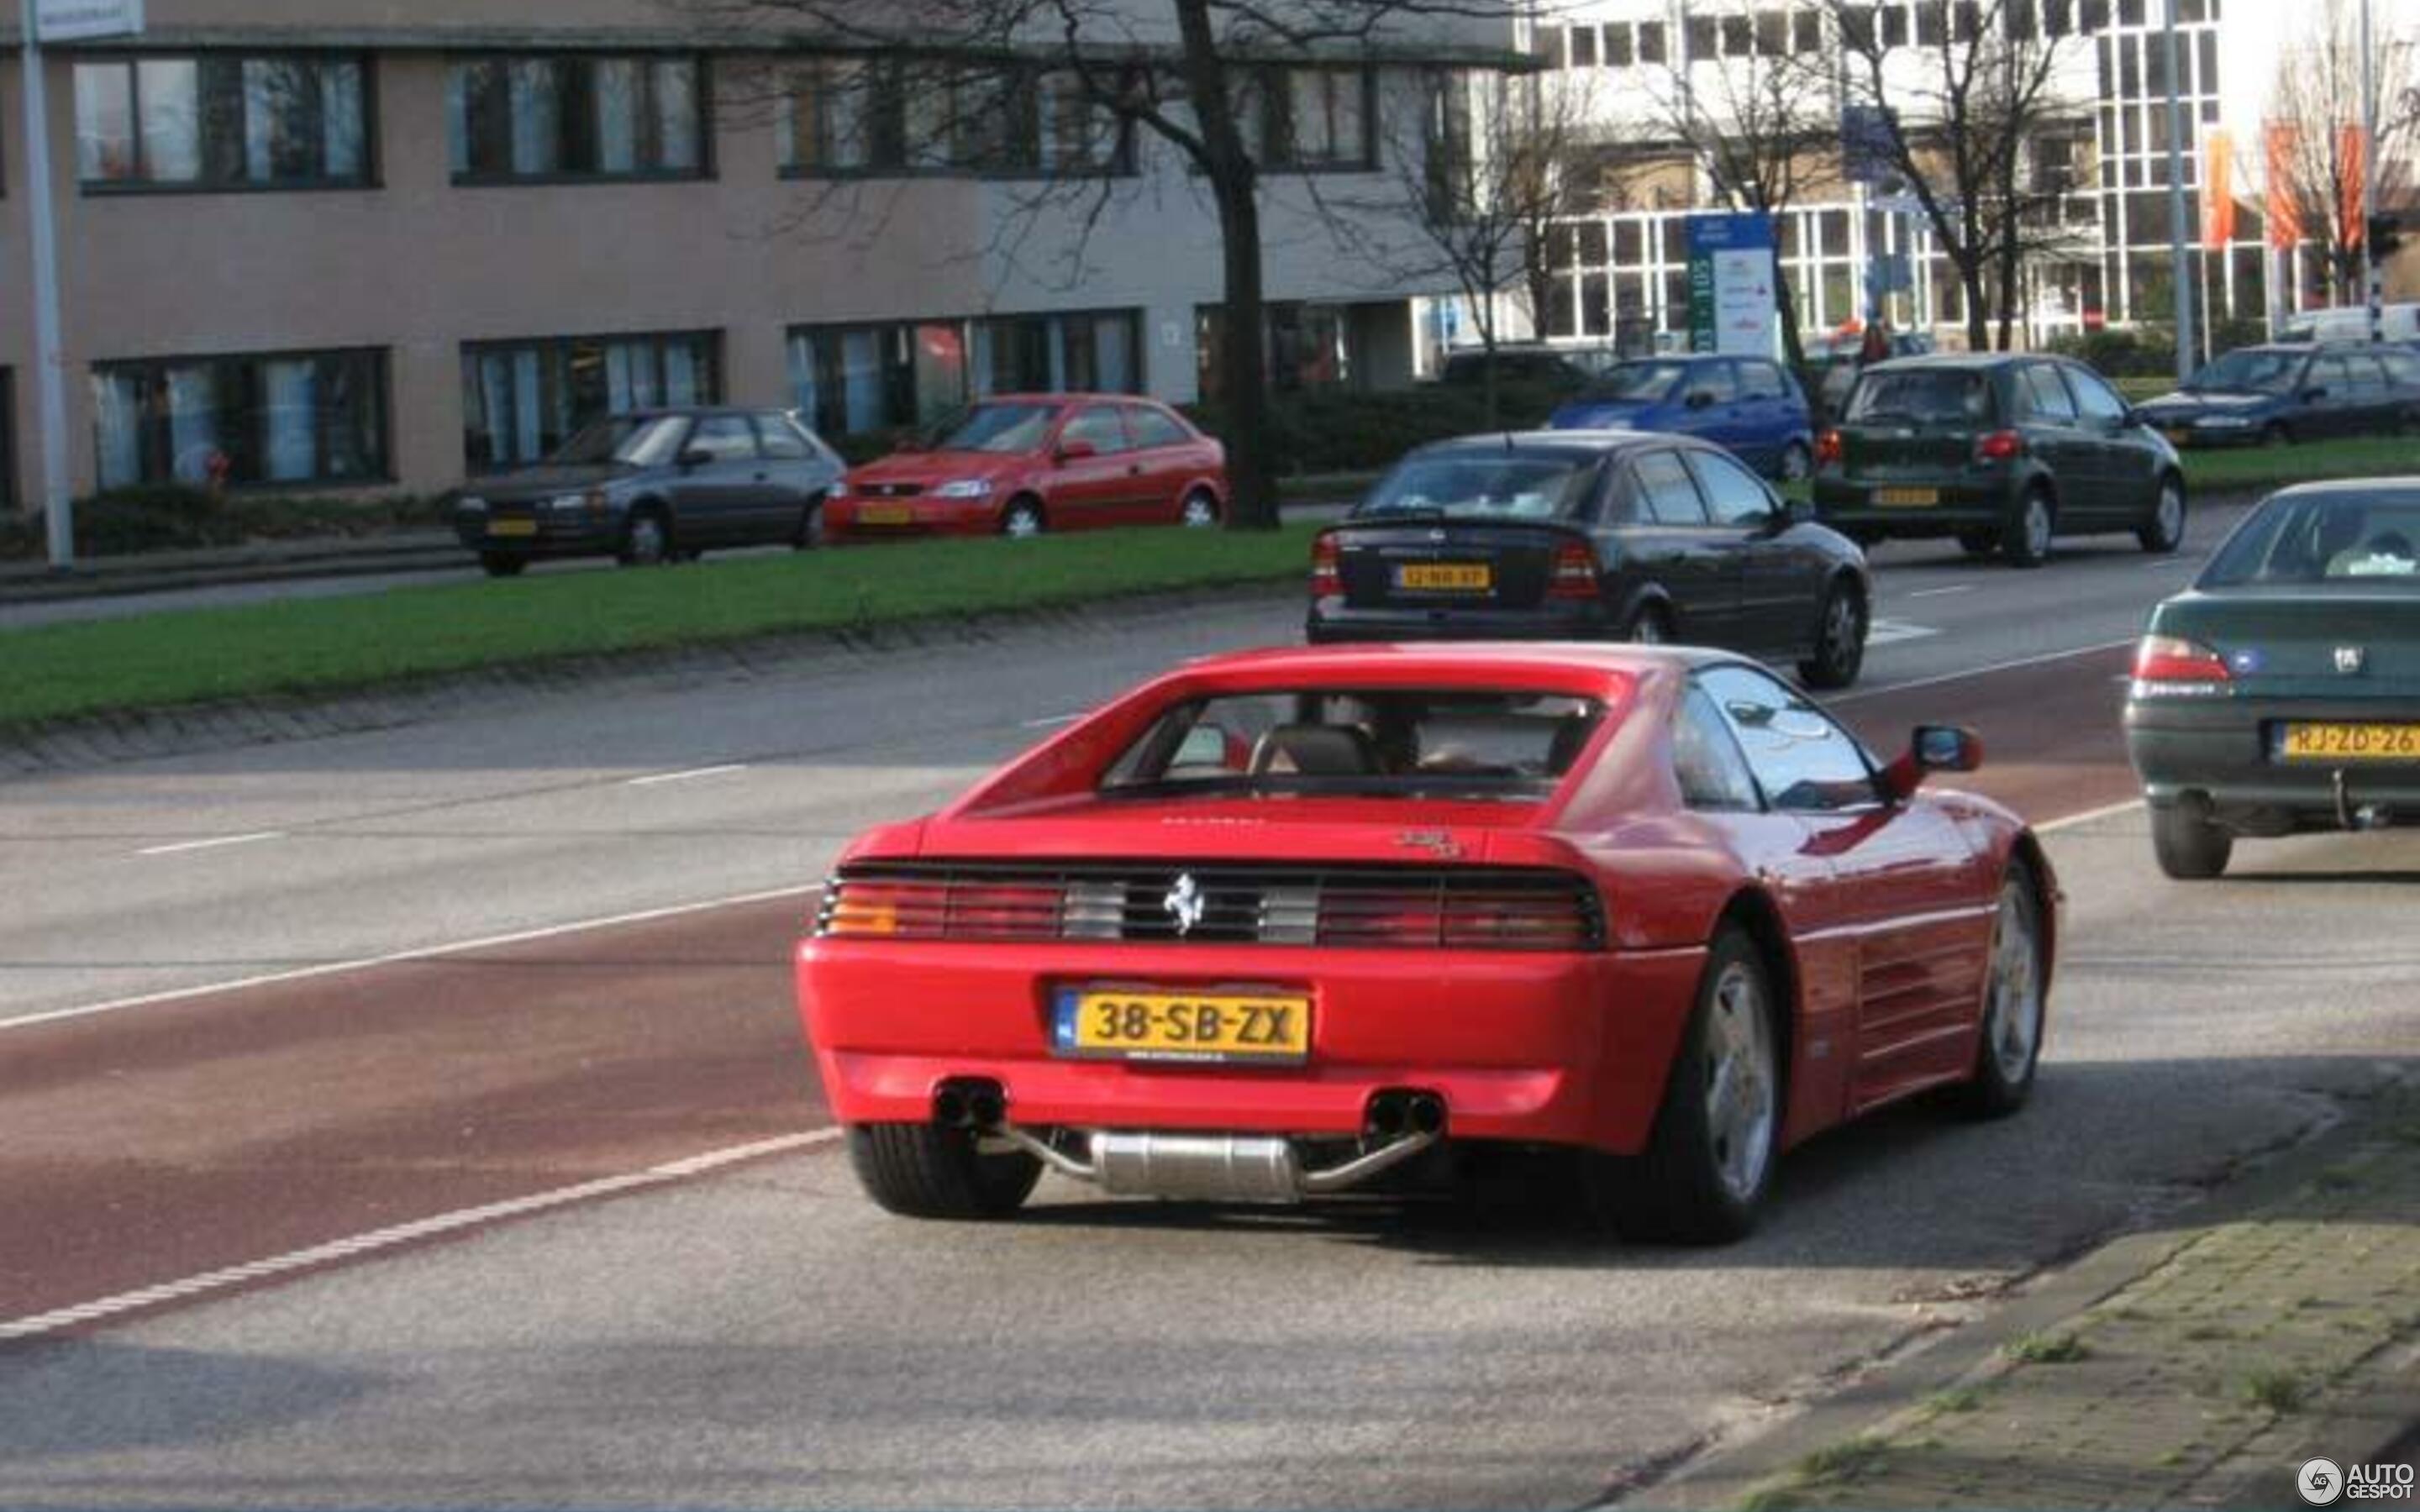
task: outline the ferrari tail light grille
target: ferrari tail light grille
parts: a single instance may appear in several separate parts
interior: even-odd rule
[[[866,864],[847,869],[827,885],[815,930],[819,936],[987,942],[1077,941],[1473,950],[1583,951],[1602,949],[1606,930],[1597,894],[1582,877],[1552,871],[1500,868],[1282,868],[1223,863],[1191,868],[1162,863],[1108,863],[1068,867],[971,863]]]

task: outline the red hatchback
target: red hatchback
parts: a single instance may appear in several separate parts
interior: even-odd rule
[[[1223,448],[1163,404],[1125,395],[1033,394],[999,396],[975,404],[938,439],[853,471],[829,493],[823,513],[824,536],[835,540],[937,533],[1031,536],[1052,531],[1154,524],[1215,525],[1228,498]]]
[[[1716,1242],[1746,1231],[1781,1149],[1873,1107],[1940,1087],[1980,1114],[2013,1112],[2028,1096],[2044,1026],[2058,894],[2042,852],[2020,820],[1980,796],[1916,791],[1928,770],[1970,770],[1980,755],[1970,734],[1931,726],[1888,766],[1791,687],[1747,660],[1700,649],[1478,645],[1253,652],[1198,662],[1128,694],[1018,759],[940,814],[872,831],[846,851],[796,963],[803,1024],[862,1182],[878,1204],[913,1216],[1003,1217],[1048,1169],[1118,1196],[1288,1203],[1375,1181],[1444,1183],[1541,1148],[1566,1151],[1590,1211],[1634,1236]]]

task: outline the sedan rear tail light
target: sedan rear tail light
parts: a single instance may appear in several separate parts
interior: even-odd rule
[[[1323,534],[1315,538],[1312,548],[1310,590],[1313,597],[1342,595],[1341,553],[1333,535]]]
[[[2149,634],[2138,644],[2133,671],[2133,690],[2137,697],[2219,692],[2233,679],[2226,661],[2214,649],[2188,639]]]
[[[1550,579],[1547,596],[1551,599],[1567,600],[1594,599],[1599,594],[1598,563],[1592,549],[1583,542],[1566,541],[1559,545]]]
[[[1982,436],[1976,443],[1976,457],[1978,462],[1993,462],[2012,460],[2023,455],[2026,450],[2023,434],[2014,430],[2001,430]]]
[[[1843,462],[1844,448],[1842,435],[1836,429],[1825,429],[1816,440],[1814,455],[1817,467],[1839,466]]]

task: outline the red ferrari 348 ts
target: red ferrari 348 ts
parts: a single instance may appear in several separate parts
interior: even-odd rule
[[[1630,1236],[1714,1242],[1746,1232],[1768,1188],[1776,1152],[1869,1108],[1934,1088],[1987,1116],[2020,1107],[2033,1082],[2051,977],[2058,892],[2040,846],[2017,817],[1980,796],[1916,791],[1927,771],[1973,769],[1980,750],[1964,731],[1929,726],[1887,766],[1794,688],[1739,656],[1675,648],[1470,644],[1258,651],[1194,662],[1116,701],[1025,754],[939,814],[871,831],[846,851],[796,961],[801,1011],[828,1094],[870,1196],[894,1212],[961,1220],[1010,1214],[1049,1168],[1114,1195],[1273,1203],[1452,1170],[1493,1152],[1566,1150],[1588,1211]]]

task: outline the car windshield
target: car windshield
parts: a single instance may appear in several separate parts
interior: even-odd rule
[[[1582,495],[1588,468],[1576,458],[1528,456],[1509,454],[1457,455],[1406,459],[1383,480],[1355,514],[1359,517],[1417,514],[1487,518],[1548,519],[1569,515]]]
[[[1900,423],[1963,426],[1984,422],[1989,412],[1989,392],[1980,373],[1952,368],[1913,368],[1897,371],[1869,371],[1862,376],[1851,399],[1845,419],[1852,423]]]
[[[1057,406],[1043,404],[986,404],[971,408],[929,442],[932,450],[1011,454],[1038,451],[1060,409]]]
[[[2302,354],[2254,350],[2237,350],[2224,355],[2197,371],[2184,386],[2188,392],[2283,393],[2288,388],[2304,359]]]
[[[2349,591],[2380,588],[2420,592],[2420,497],[2401,495],[2391,498],[2342,496],[2277,500],[2269,504],[2227,542],[2200,580],[2201,587],[2290,585]]]
[[[682,416],[617,417],[597,421],[579,432],[549,459],[555,464],[577,466],[616,464],[644,468],[670,462],[690,422]]]
[[[1674,363],[1632,363],[1613,368],[1583,395],[1584,399],[1593,401],[1649,401],[1666,398],[1682,380],[1686,371],[1685,365]]]
[[[1451,796],[1480,799],[1533,800],[1552,793],[1606,716],[1605,704],[1587,698],[1450,688],[1373,690],[1280,689],[1187,702],[1168,711],[1113,764],[1100,784],[1104,795]]]

